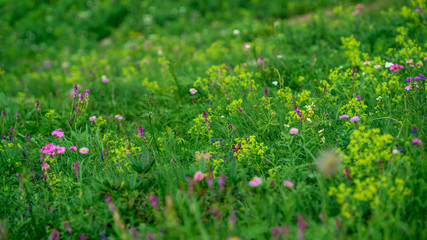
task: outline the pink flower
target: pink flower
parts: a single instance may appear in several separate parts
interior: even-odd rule
[[[297,134],[299,130],[296,128],[291,128],[290,130],[290,134],[292,134],[296,135]]]
[[[409,91],[411,87],[411,84],[408,84],[405,88],[405,90]]]
[[[294,186],[294,182],[286,180],[284,180],[283,185],[286,187],[293,187]]]
[[[106,83],[110,80],[104,75],[102,76],[102,80],[105,84]]]
[[[66,147],[62,147],[58,145],[57,147],[56,145],[56,149],[58,154],[64,154],[66,149],[64,148]]]
[[[381,65],[377,64],[379,65],[375,65],[374,68],[377,69],[381,68]]]
[[[86,147],[82,147],[84,148],[80,148],[79,152],[82,154],[87,154],[89,151],[90,150]]]
[[[202,181],[204,176],[203,177],[203,173],[201,171],[197,171],[194,175],[193,180],[196,181]]]
[[[189,90],[192,95],[193,93],[193,95],[197,93],[197,90],[193,88],[192,88]]]
[[[250,186],[255,187],[256,187],[262,184],[262,182],[261,178],[257,177],[253,177],[249,183]]]
[[[391,70],[395,72],[398,72],[396,71],[400,68],[401,70],[404,66],[403,65],[395,64],[391,66],[390,69]]]
[[[42,164],[42,170],[46,170],[50,168],[49,164],[48,164],[44,162]]]
[[[76,151],[77,151],[77,147],[73,145],[69,148],[69,150]]]
[[[63,133],[61,128],[59,129],[57,129],[52,132],[52,135],[55,135],[59,137],[64,137],[64,133]]]
[[[422,143],[423,142],[419,139],[412,139],[412,144],[417,145],[421,145]]]
[[[338,117],[340,118],[338,119],[346,119],[350,117],[347,115],[342,115]]]
[[[120,120],[124,119],[122,118],[124,117],[119,114],[118,114],[114,116],[116,117],[115,118]]]
[[[359,121],[359,117],[358,116],[354,116],[349,120],[353,122]]]
[[[93,122],[94,120],[95,122],[97,118],[95,117],[97,116],[91,116],[93,117],[89,117],[89,120]]]

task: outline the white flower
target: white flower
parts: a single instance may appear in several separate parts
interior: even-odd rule
[[[288,124],[284,124],[284,127],[289,128],[291,126]]]
[[[393,149],[392,152],[392,154],[398,154],[401,152],[397,149]]]
[[[362,72],[362,75],[365,75],[365,72]]]
[[[380,96],[375,99],[378,101],[382,100],[382,97]]]
[[[385,65],[386,68],[388,68],[394,65],[394,64],[390,62],[386,62]]]
[[[308,123],[309,122],[313,122],[312,121],[310,118],[307,118]]]
[[[278,82],[279,81],[273,81],[272,84],[276,86],[277,86]]]
[[[241,32],[237,29],[233,30],[233,32],[234,35],[239,35],[240,33]]]
[[[344,68],[342,67],[344,66],[339,66],[340,69]]]

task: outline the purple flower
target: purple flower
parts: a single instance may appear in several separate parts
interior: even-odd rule
[[[78,178],[78,170],[80,166],[80,162],[79,161],[74,163],[74,167],[73,167],[76,178]]]
[[[266,98],[268,97],[268,92],[270,91],[266,88],[264,91]]]
[[[20,114],[18,113],[16,113],[16,119],[17,121],[20,117]]]
[[[144,135],[144,130],[140,125],[138,129],[138,130],[142,138],[143,136],[144,138],[145,133]]]
[[[414,77],[408,77],[407,76],[406,81],[410,82],[413,78]]]
[[[350,121],[355,122],[359,121],[359,117],[357,116],[353,116],[350,120]]]
[[[412,128],[412,132],[414,135],[417,131],[417,130],[414,126],[414,128]]]
[[[129,230],[134,238],[137,238],[141,235],[134,229],[136,228],[130,228]]]
[[[350,171],[348,167],[345,167],[346,177],[347,175],[348,180],[352,181],[352,179],[350,175]]]
[[[297,113],[299,117],[302,117],[302,113],[301,112],[297,107],[296,105],[295,108],[296,109],[294,109],[296,113]]]
[[[79,93],[81,94],[78,94],[80,100],[82,100],[84,97],[84,93]]]
[[[338,119],[346,119],[350,117],[347,115],[342,115],[338,117],[340,118]]]
[[[75,85],[74,87],[73,85],[73,96],[74,100],[75,100],[77,96],[78,86],[79,85]]]
[[[223,174],[218,178],[218,182],[219,186],[224,186],[226,182],[226,176],[227,175]]]
[[[29,134],[27,134],[25,135],[29,143],[30,141],[31,143],[31,139]]]
[[[71,234],[72,232],[72,230],[69,225],[67,221],[66,222],[65,220],[64,225],[68,232],[69,233]]]
[[[360,97],[362,96],[358,95],[355,97],[360,100],[362,98]]]
[[[412,139],[412,144],[417,145],[421,145],[422,143],[423,142],[419,139]]]
[[[52,234],[49,238],[49,240],[56,240],[59,236],[60,235],[57,229],[55,228]]]
[[[52,65],[51,64],[49,60],[47,60],[44,62],[44,66],[48,68]]]
[[[149,198],[149,200],[153,208],[157,208],[159,200],[158,197],[154,196],[156,195],[151,195]]]
[[[418,80],[422,79],[418,76],[414,77],[414,80]]]
[[[298,215],[297,218],[297,226],[299,230],[298,233],[298,238],[300,239],[304,238],[305,231],[307,227],[307,224],[303,216],[302,215]]]
[[[90,90],[88,89],[86,89],[86,94],[85,94],[87,98],[89,96],[90,92]]]
[[[290,134],[292,134],[296,135],[299,131],[297,128],[291,128],[290,130]]]

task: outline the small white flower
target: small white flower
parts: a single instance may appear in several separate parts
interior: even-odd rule
[[[344,68],[342,67],[344,66],[339,66],[340,69]]]
[[[365,72],[362,72],[362,75],[365,75]]]
[[[390,62],[386,62],[385,65],[386,68],[388,68],[394,65],[394,64]]]
[[[312,121],[310,118],[307,118],[308,123],[309,122],[313,122]]]
[[[284,124],[284,127],[289,128],[291,126],[288,124]]]
[[[382,100],[382,97],[380,96],[375,99],[378,101]]]
[[[234,35],[239,35],[240,33],[241,32],[237,29],[233,30],[233,32]]]
[[[398,154],[401,152],[397,149],[393,149],[392,152],[392,154]]]
[[[279,81],[273,81],[272,84],[276,86],[277,86],[278,82]]]
[[[222,118],[226,117],[222,115],[221,118]]]

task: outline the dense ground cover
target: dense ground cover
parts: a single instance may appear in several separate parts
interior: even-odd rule
[[[426,132],[427,4],[425,0],[356,2],[332,0],[310,1],[301,0],[277,1],[76,1],[0,1],[2,13],[0,24],[0,128],[0,239],[107,239],[427,239],[425,210],[427,194]]]

